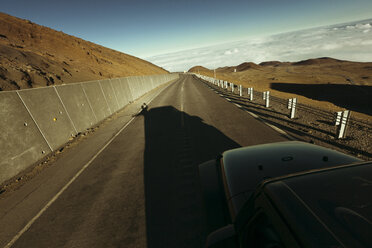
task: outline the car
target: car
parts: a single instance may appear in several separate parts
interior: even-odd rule
[[[207,238],[206,247],[372,247],[372,201],[370,197],[372,193],[372,162],[364,162],[357,158],[329,149],[309,143],[294,141],[288,141],[240,148],[227,151],[216,159],[204,163],[199,166],[199,171],[204,201],[207,229],[210,233]]]

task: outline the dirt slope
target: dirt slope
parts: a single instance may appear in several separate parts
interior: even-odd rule
[[[63,33],[37,24],[2,13],[0,13],[0,91],[39,87],[56,84],[68,83],[136,75],[144,75],[168,73],[167,71],[148,62],[140,59]]]

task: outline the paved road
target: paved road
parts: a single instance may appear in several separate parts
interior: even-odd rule
[[[111,138],[130,118],[119,117],[114,124],[103,128],[100,132],[59,159],[58,166],[52,166],[18,190],[0,201],[0,246],[4,246],[17,234],[21,234],[11,247],[202,247],[205,236],[205,229],[202,214],[197,165],[202,162],[214,158],[221,152],[228,149],[244,146],[286,140],[280,134],[255,119],[245,112],[210,90],[206,85],[189,75],[181,75],[180,79],[163,90],[150,104],[148,110],[141,113],[130,122],[95,159],[89,158],[84,159],[84,155],[89,151],[96,154],[101,147],[95,147],[105,138]],[[83,166],[89,165],[56,199],[34,222],[24,233],[18,233],[48,202]]]

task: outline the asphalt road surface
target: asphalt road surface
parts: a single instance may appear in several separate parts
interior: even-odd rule
[[[203,83],[189,75],[181,75],[180,79],[163,89],[159,95],[149,104],[149,108],[132,119],[128,113],[121,116],[88,139],[65,154],[52,166],[41,173],[17,190],[0,200],[0,247],[168,247],[203,247],[206,233],[202,208],[197,165],[202,162],[213,159],[220,153],[228,149],[245,146],[286,140],[286,138],[214,92]],[[103,147],[110,138],[112,142]],[[146,97],[140,100],[148,101]]]

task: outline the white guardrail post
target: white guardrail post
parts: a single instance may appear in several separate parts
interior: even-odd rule
[[[232,83],[230,83],[231,88],[231,92],[234,93],[234,84]]]
[[[253,87],[251,87],[250,90],[250,101],[253,101]]]
[[[349,120],[350,116],[350,111],[348,110],[346,110],[342,112],[342,116],[339,122],[338,123],[339,128],[338,131],[337,138],[340,139],[345,138],[346,136],[346,132],[347,124]],[[337,118],[339,115],[340,114],[337,114]],[[336,126],[337,124],[337,119],[336,121]]]
[[[239,85],[239,95],[241,98],[242,94],[242,85]]]
[[[269,107],[270,93],[268,90],[266,93],[266,108],[268,108]]]
[[[336,112],[335,125],[336,126],[340,125],[341,121],[342,113],[344,112],[340,111],[338,112]]]
[[[295,98],[293,98],[289,100],[289,103],[291,103],[289,107],[290,110],[291,108],[290,117],[291,119],[295,118],[295,114],[296,108],[297,99]]]
[[[266,100],[266,91],[262,93],[264,94],[261,96],[263,96],[263,100]]]
[[[292,103],[292,99],[288,99],[288,107],[287,105],[288,109],[291,109]]]

